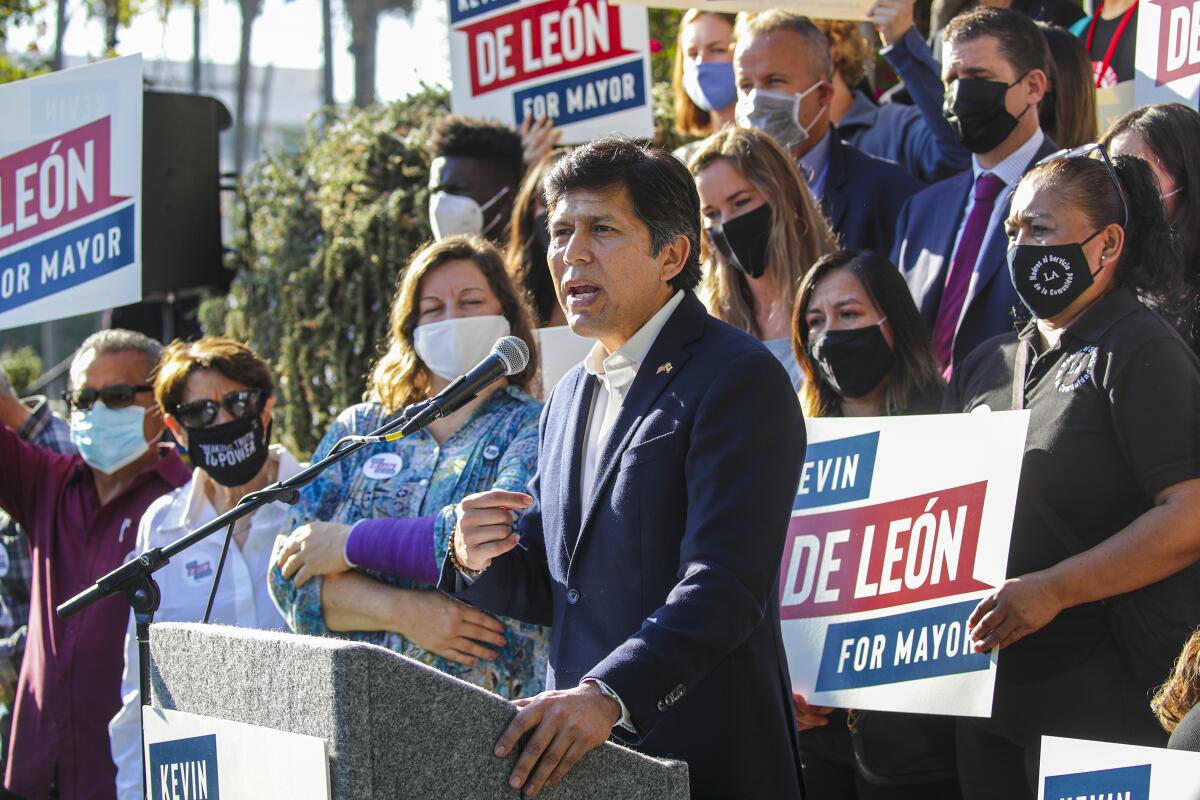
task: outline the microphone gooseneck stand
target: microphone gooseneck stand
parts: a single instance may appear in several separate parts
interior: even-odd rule
[[[152,574],[164,567],[173,557],[223,528],[228,528],[231,535],[235,523],[267,504],[278,501],[294,504],[299,500],[300,489],[310,483],[331,466],[370,444],[396,440],[412,434],[470,401],[471,397],[444,404],[436,398],[406,407],[399,416],[367,436],[348,437],[337,443],[327,456],[292,477],[245,496],[236,506],[204,525],[163,547],[155,547],[99,578],[93,586],[81,592],[57,607],[58,616],[66,618],[113,594],[124,593],[133,610],[138,644],[141,704],[148,707],[150,700],[150,625],[161,601],[161,592]],[[220,576],[218,569],[205,615],[206,622]],[[231,538],[227,534],[221,558],[222,566]],[[148,789],[143,762],[143,793]],[[146,754],[143,732],[143,760]]]

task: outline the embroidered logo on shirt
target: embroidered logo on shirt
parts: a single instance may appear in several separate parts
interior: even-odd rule
[[[500,456],[500,449],[495,445],[489,445],[482,451],[483,458],[486,460],[494,460]]]
[[[396,453],[379,453],[368,459],[363,465],[362,473],[366,478],[375,480],[392,478],[399,474],[403,466],[403,459]]]
[[[204,561],[194,560],[186,563],[185,568],[187,578],[193,583],[198,584],[213,574],[213,570],[210,561]]]
[[[1092,375],[1097,359],[1097,348],[1093,345],[1089,345],[1064,358],[1055,378],[1055,385],[1058,391],[1065,393],[1074,391],[1089,381]]]

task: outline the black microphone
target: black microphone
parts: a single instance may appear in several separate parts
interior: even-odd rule
[[[525,370],[530,360],[530,352],[527,345],[520,337],[506,336],[497,340],[488,356],[466,374],[458,377],[434,397],[424,403],[415,414],[408,418],[399,431],[376,437],[361,437],[367,442],[388,442],[400,439],[423,428],[438,419],[453,413],[474,399],[482,389],[503,377],[515,375]]]

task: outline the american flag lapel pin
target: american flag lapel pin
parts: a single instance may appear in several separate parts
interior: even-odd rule
[[[672,362],[666,362],[657,368],[656,374],[669,374],[673,368]]]

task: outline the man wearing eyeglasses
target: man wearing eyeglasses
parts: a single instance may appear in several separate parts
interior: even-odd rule
[[[128,604],[120,600],[105,600],[66,620],[56,616],[55,607],[119,565],[134,545],[138,520],[154,499],[184,484],[191,474],[172,447],[158,445],[165,426],[154,402],[150,379],[161,353],[161,344],[133,331],[106,330],[89,337],[78,350],[70,367],[68,400],[72,441],[79,455],[63,456],[27,443],[9,425],[0,425],[0,504],[27,532],[33,566],[28,636],[15,707],[5,787],[29,800],[49,798],[113,798],[115,773],[108,749],[107,724],[118,708]]]
[[[1022,309],[1006,267],[1007,240],[1003,227],[1011,193],[1024,173],[1038,161],[1059,149],[1040,129],[1038,108],[1048,89],[1049,50],[1043,34],[1029,16],[1010,9],[981,7],[956,17],[943,31],[942,76],[945,88],[943,114],[965,147],[973,153],[971,169],[932,185],[910,198],[899,215],[892,259],[904,275],[915,300],[932,331],[934,350],[947,377],[968,353],[988,338],[1014,330],[1014,310]]]

